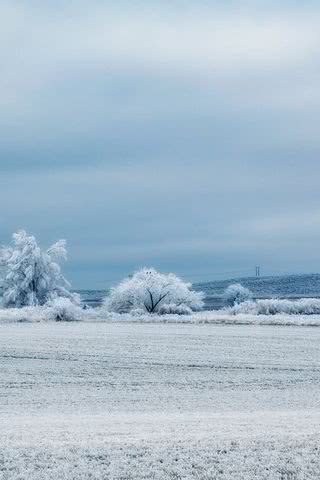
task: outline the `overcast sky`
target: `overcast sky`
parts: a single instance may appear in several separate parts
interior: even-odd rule
[[[65,272],[76,288],[105,288],[140,266],[146,265],[177,273],[189,280],[197,281],[252,274],[257,264],[265,274],[292,272],[320,272],[320,7],[317,1],[153,1],[35,1],[11,0],[0,5],[0,46],[1,64],[0,87],[0,205],[0,243],[9,243],[13,230],[24,228],[46,246],[60,238],[66,238],[70,250]]]

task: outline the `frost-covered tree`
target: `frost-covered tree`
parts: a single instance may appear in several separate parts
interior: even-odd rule
[[[29,236],[23,229],[13,235],[13,245],[10,247],[3,247],[0,251],[0,264],[4,267],[5,273],[2,284],[3,298],[3,305],[7,307],[18,307],[42,305],[49,301],[59,297],[63,297],[68,298],[77,304],[80,297],[70,292],[70,285],[61,273],[61,269],[58,262],[66,259],[67,252],[65,240],[60,240],[54,244],[46,251],[42,251],[38,245],[34,236]]]
[[[227,305],[232,306],[240,304],[244,302],[252,300],[252,294],[250,290],[244,287],[240,284],[230,284],[225,291],[223,296],[225,301]]]
[[[203,293],[191,290],[191,284],[184,282],[174,274],[162,274],[151,268],[143,268],[130,277],[124,280],[117,286],[112,289],[110,294],[105,301],[105,305],[109,311],[120,313],[151,313],[164,314],[168,313],[185,314],[191,313],[192,311],[201,309],[203,305]]]

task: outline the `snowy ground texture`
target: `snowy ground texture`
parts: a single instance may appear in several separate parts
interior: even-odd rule
[[[297,327],[240,325],[115,323],[95,322],[41,323],[7,323],[0,326],[0,478],[6,480],[89,479],[93,480],[160,479],[304,480],[320,478],[320,329],[302,326]]]

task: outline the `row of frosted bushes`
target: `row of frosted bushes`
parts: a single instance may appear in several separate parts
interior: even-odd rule
[[[275,299],[270,299],[251,301],[247,301],[234,305],[231,309],[231,313],[236,314],[272,315],[280,314],[295,315],[320,315],[320,299],[312,298],[304,298],[297,300]]]
[[[111,312],[104,306],[97,308],[84,309],[65,298],[59,298],[43,306],[0,309],[0,323],[34,322],[102,321],[110,322],[119,321],[144,322],[185,323],[237,324],[292,325],[320,325],[320,300],[312,298],[292,301],[272,299],[246,302],[218,311],[209,311],[195,312],[191,315],[180,315],[176,313],[158,314],[149,314],[145,312],[136,312],[121,314]]]

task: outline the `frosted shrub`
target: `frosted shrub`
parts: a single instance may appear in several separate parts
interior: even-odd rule
[[[123,280],[119,285],[112,289],[110,295],[105,301],[105,305],[109,311],[120,313],[128,313],[140,311],[143,313],[155,313],[159,314],[176,313],[184,314],[189,313],[194,310],[200,310],[203,305],[203,293],[191,291],[191,284],[184,282],[172,273],[168,274],[163,274],[159,273],[153,269],[143,268],[137,272],[130,278]]]
[[[228,286],[223,295],[225,302],[228,306],[232,306],[246,302],[252,300],[252,294],[250,290],[244,287],[240,284],[233,284]]]
[[[137,309],[132,309],[130,312],[131,315],[136,317],[140,317],[144,315],[145,315],[146,311],[141,308],[135,308]]]
[[[291,314],[298,314],[309,315],[320,314],[320,299],[311,299],[289,300],[272,299],[270,300],[262,300],[258,302],[258,314],[272,315],[280,313]]]
[[[83,314],[84,312],[80,306],[76,305],[69,300],[71,299],[60,297],[48,302],[46,316],[48,320],[57,321],[79,321],[83,319]]]
[[[250,301],[243,301],[245,302],[235,304],[230,310],[231,313],[235,315],[238,314],[248,314],[257,315],[258,313],[258,302],[252,301],[248,300]]]
[[[68,298],[74,302],[79,304],[79,297],[69,291],[70,285],[63,276],[58,262],[67,258],[66,243],[64,240],[60,240],[53,245],[46,251],[42,251],[38,245],[34,236],[29,236],[25,231],[21,230],[13,235],[13,247],[3,247],[0,251],[0,264],[5,270],[5,275],[2,286],[3,294],[3,306],[8,307],[18,307],[44,305],[45,303],[58,297],[63,297]]]
[[[161,315],[169,314],[184,315],[188,315],[192,313],[192,311],[189,307],[184,305],[168,304],[164,304],[159,308],[159,312],[157,312]]]
[[[259,300],[255,302],[244,302],[233,307],[231,311],[234,314],[245,314],[268,315],[284,314],[291,315],[320,315],[320,299],[310,298],[305,298],[297,300],[277,299],[271,299]]]

